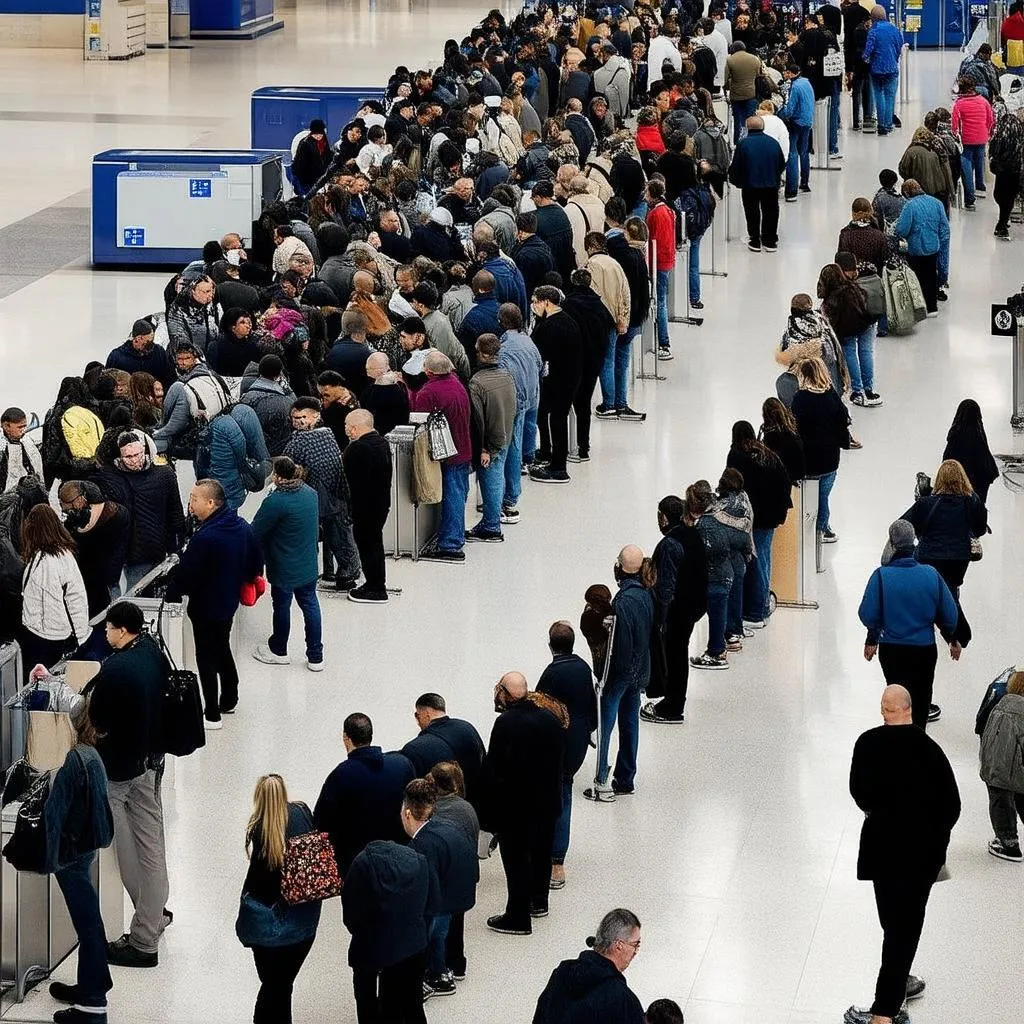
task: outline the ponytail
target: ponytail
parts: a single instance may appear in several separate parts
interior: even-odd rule
[[[645,557],[642,562],[639,574],[639,579],[644,588],[649,590],[654,588],[656,581],[656,571],[655,566],[651,558]]]

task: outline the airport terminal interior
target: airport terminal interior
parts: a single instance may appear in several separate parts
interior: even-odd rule
[[[861,814],[847,793],[850,756],[857,735],[880,723],[881,669],[865,661],[857,606],[893,520],[911,506],[917,471],[935,474],[955,408],[965,396],[980,402],[993,453],[1023,450],[1011,427],[1011,338],[990,336],[990,305],[1020,290],[1024,273],[1024,225],[1012,225],[1010,244],[993,238],[994,202],[985,197],[973,213],[953,210],[949,301],[908,335],[878,339],[875,380],[883,406],[851,409],[861,450],[844,452],[832,500],[833,544],[815,581],[818,610],[782,609],[730,659],[729,672],[692,672],[685,726],[642,725],[636,794],[607,805],[582,800],[594,753],[577,778],[566,884],[528,938],[493,934],[484,920],[504,907],[505,887],[498,857],[482,864],[476,907],[466,918],[467,977],[454,998],[429,1001],[427,1020],[523,1024],[555,964],[578,953],[606,910],[630,907],[642,920],[643,944],[626,977],[644,1005],[665,995],[683,1006],[688,1024],[835,1024],[848,1005],[870,1003],[881,941],[870,885],[855,879]],[[610,583],[616,554],[630,542],[650,553],[658,539],[656,502],[701,478],[718,481],[736,419],[755,423],[780,371],[773,358],[794,292],[812,293],[856,196],[873,196],[881,168],[895,166],[926,110],[949,104],[960,53],[912,52],[899,130],[886,137],[852,133],[847,96],[838,170],[811,172],[811,193],[783,206],[778,253],[747,251],[734,196],[732,241],[718,240],[717,277],[703,277],[703,326],[672,325],[673,362],[660,365],[666,380],[636,383],[632,405],[649,413],[645,423],[595,421],[591,462],[571,467],[568,487],[524,486],[520,523],[507,527],[505,544],[469,546],[462,566],[388,561],[389,583],[403,592],[383,608],[324,597],[327,672],[259,664],[249,653],[270,631],[269,599],[239,613],[241,704],[202,751],[178,761],[164,791],[173,924],[166,933],[154,971],[115,969],[109,1019],[127,1024],[246,1024],[258,984],[250,955],[234,938],[234,921],[246,866],[243,841],[255,778],[271,770],[285,776],[292,798],[314,803],[324,778],[345,754],[339,733],[346,713],[366,711],[385,750],[398,748],[414,735],[413,700],[425,690],[444,694],[451,714],[474,721],[486,741],[493,718],[492,687],[502,672],[518,668],[533,684],[548,661],[547,628],[557,618],[577,622],[589,584]],[[439,64],[445,39],[464,37],[487,11],[485,0],[298,0],[277,10],[286,27],[254,42],[200,42],[121,63],[89,63],[73,50],[4,50],[0,59],[0,403],[44,414],[61,380],[122,342],[135,319],[161,308],[167,272],[93,271],[89,262],[90,165],[93,154],[114,147],[248,147],[250,92],[265,85],[383,85],[397,63],[414,69]],[[991,532],[961,594],[975,637],[957,664],[941,648],[935,695],[944,713],[929,729],[954,765],[964,807],[948,853],[950,880],[935,886],[914,970],[929,986],[910,1011],[916,1024],[1019,1019],[1024,1000],[1019,943],[1024,932],[1024,867],[989,857],[987,797],[979,775],[975,713],[988,682],[1018,658],[1024,572],[1024,499],[998,481],[988,496]],[[345,930],[337,900],[326,905],[317,941],[295,986],[295,1021],[355,1021]],[[56,1006],[41,985],[10,1017],[48,1021]],[[53,977],[74,980],[73,956]],[[700,653],[704,622],[690,649]]]

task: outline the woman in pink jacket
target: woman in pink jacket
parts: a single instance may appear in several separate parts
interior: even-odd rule
[[[952,108],[952,131],[960,135],[963,146],[961,166],[964,191],[965,209],[972,212],[975,208],[976,193],[986,195],[985,176],[985,150],[995,123],[995,116],[991,105],[986,98],[977,93],[973,79],[961,76],[958,81],[959,95]]]

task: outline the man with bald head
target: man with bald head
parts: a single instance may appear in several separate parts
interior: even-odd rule
[[[392,477],[392,462],[390,445],[375,428],[373,414],[365,409],[355,409],[346,414],[345,429],[349,442],[343,455],[343,466],[349,487],[353,534],[365,578],[365,584],[348,591],[348,599],[357,603],[386,603],[387,599],[383,531],[390,510]]]
[[[892,684],[883,690],[880,709],[885,724],[863,733],[855,743],[850,772],[850,794],[866,816],[861,831],[857,878],[872,881],[883,938],[881,964],[877,978],[874,1001],[870,1008],[849,1007],[844,1024],[890,1024],[907,1019],[902,1010],[905,1000],[923,994],[924,981],[909,975],[922,931],[929,892],[945,862],[951,831],[960,816],[960,798],[952,768],[941,747],[914,724],[911,695],[904,686]]]
[[[765,133],[763,120],[756,115],[746,120],[747,134],[736,146],[729,174],[729,181],[741,191],[749,238],[748,249],[753,252],[776,252],[778,244],[779,188],[786,161],[778,141]]]
[[[531,918],[547,916],[555,824],[561,810],[562,767],[566,733],[558,718],[529,695],[527,681],[521,673],[513,671],[502,676],[494,690],[495,711],[500,714],[493,726],[484,765],[485,795],[480,824],[497,837],[507,884],[506,912],[488,918],[487,927],[503,934],[528,935],[532,932]]]
[[[619,589],[612,603],[615,627],[605,685],[601,694],[599,732],[598,769],[593,786],[584,790],[585,798],[598,802],[613,802],[617,795],[631,795],[634,791],[639,738],[639,716],[641,697],[650,677],[650,650],[654,619],[654,603],[651,589],[654,581],[653,566],[636,545],[627,545],[620,552],[613,569]],[[611,731],[617,721],[619,729],[618,750],[611,786],[608,782],[610,770],[608,759]]]
[[[409,393],[401,378],[400,374],[391,370],[387,354],[374,351],[366,360],[366,374],[370,382],[360,396],[360,405],[374,416],[375,430],[385,438],[396,426],[407,424],[409,419]]]

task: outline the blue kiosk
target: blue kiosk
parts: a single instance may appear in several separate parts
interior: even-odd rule
[[[275,18],[274,0],[189,0],[190,26],[190,37],[201,39],[254,39],[284,27],[283,21]]]
[[[237,231],[248,245],[252,223],[259,218],[265,206],[280,199],[284,182],[281,152],[262,150],[124,150],[105,151],[93,157],[92,176],[91,257],[93,265],[183,265],[193,258],[201,241]]]

